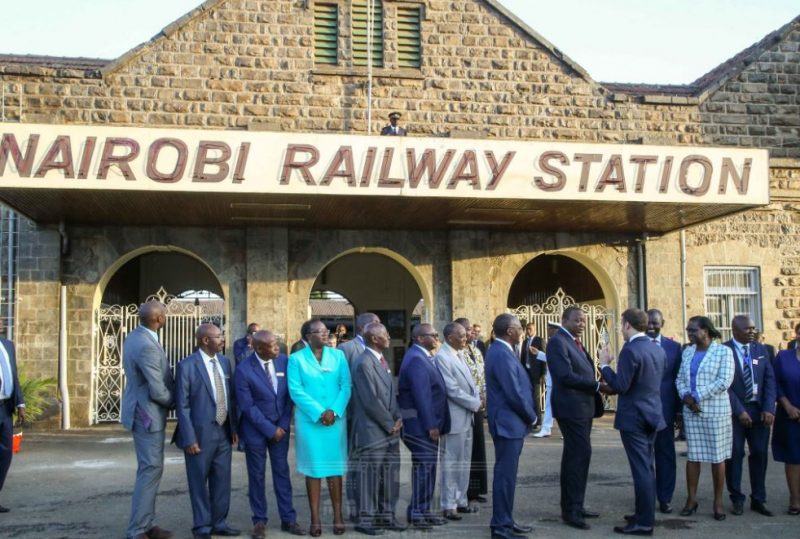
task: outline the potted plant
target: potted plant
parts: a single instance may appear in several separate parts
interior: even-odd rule
[[[25,404],[25,423],[29,424],[33,423],[39,419],[47,412],[52,409],[55,402],[54,390],[56,381],[52,378],[31,378],[19,372],[19,378],[20,386]],[[12,451],[15,453],[19,451],[23,432],[18,432],[13,435],[13,446]]]

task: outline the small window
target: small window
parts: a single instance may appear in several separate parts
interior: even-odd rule
[[[338,6],[334,4],[315,3],[314,8],[314,44],[315,64],[322,65],[338,65]]]
[[[723,340],[729,340],[732,336],[730,323],[733,317],[737,315],[746,315],[752,318],[759,330],[763,330],[761,316],[760,277],[758,268],[726,267],[705,267],[705,298],[707,315],[715,326],[723,334]]]
[[[398,19],[398,64],[400,68],[420,68],[422,52],[421,49],[421,11],[419,7],[398,7],[397,13]]]
[[[372,48],[372,67],[383,67],[384,63],[383,58],[384,45],[383,36],[383,4],[381,0],[353,0],[352,9],[352,34],[353,66],[368,66],[368,27],[371,26]],[[372,14],[370,15],[370,7],[372,7]]]

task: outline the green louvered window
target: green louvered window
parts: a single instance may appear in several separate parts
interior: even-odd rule
[[[417,7],[398,7],[397,13],[398,21],[398,65],[402,68],[417,68],[421,67],[421,10]]]
[[[372,32],[372,67],[383,67],[384,63],[383,58],[384,45],[383,36],[383,2],[379,0],[352,0],[352,33],[353,65],[358,66],[367,66],[368,62],[367,46],[368,24],[368,4],[373,5]]]
[[[337,65],[338,61],[338,6],[334,4],[314,3],[314,46],[315,64],[322,65]]]

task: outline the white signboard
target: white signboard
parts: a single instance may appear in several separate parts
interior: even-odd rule
[[[433,138],[364,136],[325,134],[163,129],[62,125],[0,124],[0,188],[20,188],[326,195],[342,195],[508,199],[743,204],[768,204],[769,171],[767,150],[706,147],[625,145]]]

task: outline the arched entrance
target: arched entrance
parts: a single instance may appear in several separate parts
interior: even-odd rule
[[[333,321],[324,314],[337,312],[347,314],[348,305],[354,317],[363,312],[372,312],[378,315],[391,335],[391,347],[384,355],[396,374],[406,346],[410,338],[410,329],[415,323],[428,319],[426,296],[420,286],[420,280],[409,270],[410,264],[396,255],[392,256],[376,251],[353,251],[342,254],[327,264],[318,275],[311,289],[309,315],[323,319],[332,331],[339,320]],[[327,302],[345,304],[340,308],[325,306],[320,300],[321,292],[327,292]],[[347,325],[352,328],[354,323],[352,317]]]
[[[200,323],[212,322],[224,329],[225,310],[223,290],[217,277],[203,261],[191,253],[169,251],[156,248],[125,255],[108,270],[101,280],[96,293],[97,304],[94,313],[95,336],[93,351],[91,423],[119,421],[122,391],[125,383],[123,368],[123,343],[128,333],[138,326],[138,305],[150,299],[155,299],[167,305],[167,321],[159,336],[173,370],[178,361],[193,352],[195,330]]]
[[[599,346],[611,344],[613,349],[617,349],[616,313],[617,295],[608,275],[597,265],[575,253],[545,254],[536,257],[522,267],[511,284],[507,301],[508,310],[519,317],[523,324],[534,323],[540,336],[545,337],[547,322],[560,323],[563,312],[568,306],[579,306],[586,316],[586,329],[582,338],[583,344],[589,354],[596,362]],[[612,409],[615,405],[615,399],[606,399],[606,406]],[[599,369],[596,365],[596,373],[599,378]]]

